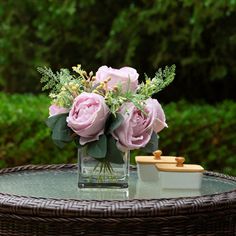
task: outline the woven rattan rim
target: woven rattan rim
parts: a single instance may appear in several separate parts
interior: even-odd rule
[[[236,210],[236,190],[233,191],[217,194],[194,197],[159,199],[150,199],[118,200],[114,201],[108,200],[101,201],[97,200],[84,200],[62,199],[43,198],[19,196],[1,193],[0,194],[0,216],[2,215],[23,216],[42,217],[65,218],[79,218],[83,217],[90,218],[117,218],[130,217],[134,218],[139,217],[162,217],[192,214],[220,212],[227,209],[232,210]],[[76,164],[62,164],[58,165],[31,165],[0,169],[0,175],[10,173],[24,171],[31,171],[74,169],[76,168]],[[236,177],[226,175],[213,172],[205,172],[204,175],[212,176],[227,180],[236,181]]]

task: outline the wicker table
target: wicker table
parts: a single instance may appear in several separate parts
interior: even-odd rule
[[[204,173],[203,186],[200,192],[181,192],[175,191],[163,192],[158,190],[158,186],[142,186],[137,180],[136,171],[131,171],[130,185],[129,189],[117,190],[99,190],[92,189],[79,190],[76,186],[76,165],[58,165],[36,166],[31,165],[0,170],[0,235],[18,235],[22,236],[43,235],[145,235],[199,235],[204,236],[211,235],[236,235],[236,178],[210,172]]]

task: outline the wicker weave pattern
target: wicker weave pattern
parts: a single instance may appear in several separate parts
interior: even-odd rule
[[[200,236],[217,235],[236,235],[236,190],[229,192],[199,197],[142,200],[138,199],[122,201],[86,201],[62,199],[52,199],[18,196],[0,193],[0,235],[76,235],[182,235],[196,235]],[[47,170],[74,169],[77,165],[66,165],[24,166],[5,169],[0,170],[0,174],[30,170],[34,171]],[[216,176],[228,180],[236,181],[236,178],[211,172],[206,172],[205,175]]]
[[[58,200],[50,199],[21,197],[4,194],[0,194],[0,213],[11,213],[21,215],[45,216],[44,217],[50,216],[65,217],[139,217],[160,216],[164,216],[194,213],[199,212],[204,212],[207,208],[208,212],[227,209],[232,207],[236,207],[236,192],[225,193],[224,194],[195,198],[164,199],[158,200],[142,200],[120,201],[89,201],[67,200]]]

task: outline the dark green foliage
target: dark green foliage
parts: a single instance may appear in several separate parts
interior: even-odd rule
[[[14,166],[32,163],[32,164],[47,163],[51,163],[76,162],[77,158],[76,147],[74,143],[69,144],[63,149],[59,149],[53,142],[51,138],[51,131],[44,122],[48,116],[48,106],[50,105],[48,97],[40,96],[36,97],[31,95],[11,95],[11,96],[0,93],[0,167]]]
[[[164,154],[181,156],[185,156],[188,162],[195,163],[201,163],[207,170],[215,170],[236,175],[236,103],[232,101],[224,101],[224,102],[215,106],[212,106],[204,104],[189,104],[185,102],[172,103],[166,106],[165,105],[165,110],[168,121],[167,121],[169,128],[162,131],[159,135],[160,136],[159,143],[159,148],[162,149]]]
[[[171,0],[145,0],[129,1],[121,0],[117,1],[105,0],[69,0],[53,1],[43,0],[39,1],[33,0],[18,1],[14,0],[0,1],[0,83],[3,89],[8,92],[41,91],[40,79],[35,67],[42,66],[50,66],[55,70],[62,68],[69,68],[78,63],[82,64],[85,70],[96,70],[101,64],[107,64],[117,68],[127,64],[136,68],[141,76],[145,72],[152,77],[157,69],[164,65],[177,64],[177,78],[166,93],[159,93],[163,101],[170,101],[177,98],[185,97],[193,100],[199,98],[212,102],[221,100],[225,98],[234,96],[234,88],[236,84],[236,63],[235,59],[236,49],[236,0],[206,0],[202,1],[190,0],[175,1]]]
[[[118,113],[117,114],[116,118],[112,113],[108,119],[106,126],[108,126],[107,131],[107,133],[110,133],[119,127],[122,123],[124,119],[122,115]]]
[[[236,103],[231,101],[226,101],[215,106],[203,104],[191,104],[184,102],[172,103],[163,107],[166,113],[169,128],[165,129],[159,133],[159,147],[165,155],[171,155],[186,156],[187,162],[203,164],[207,170],[215,170],[226,173],[236,175]],[[49,99],[44,96],[18,95],[6,95],[0,93],[0,167],[28,164],[49,163],[57,163],[76,162],[76,145],[73,143],[66,145],[63,150],[56,147],[50,137],[51,132],[44,122],[48,115]],[[107,151],[112,159],[111,153],[115,153],[115,149]],[[108,143],[113,141],[108,139]]]
[[[73,131],[67,126],[66,119],[68,115],[68,113],[64,113],[62,114],[61,114],[49,117],[46,121],[47,126],[52,130],[52,139],[57,146],[61,148],[62,148],[68,143],[73,141],[73,136],[72,138]]]
[[[106,156],[107,150],[107,139],[106,135],[102,135],[98,138],[100,139],[89,143],[87,149],[88,155],[92,156],[90,157],[99,158],[104,158]]]
[[[123,155],[121,151],[117,148],[116,143],[116,141],[112,136],[108,136],[108,147],[107,152],[106,159],[110,162],[118,164],[122,164],[124,163],[123,159]]]
[[[103,46],[107,38],[112,22],[112,18],[115,17],[126,1],[111,1],[107,0],[103,1],[85,0],[72,0],[52,1],[44,0],[40,1],[32,0],[16,1],[14,0],[0,1],[0,80],[4,87],[4,90],[9,92],[18,91],[41,91],[40,80],[36,68],[40,66],[49,66],[56,70],[60,68],[69,68],[79,63],[87,70],[95,69],[102,62],[96,58],[96,54]],[[18,85],[20,80],[21,86]]]

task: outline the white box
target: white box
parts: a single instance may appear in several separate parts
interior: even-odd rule
[[[177,159],[176,157],[177,163],[175,164],[156,164],[156,167],[159,172],[160,184],[161,188],[166,189],[200,189],[203,175],[204,168],[199,165],[183,164],[185,158],[179,157]]]
[[[160,182],[161,188],[166,189],[200,189],[201,187],[202,177],[204,175],[200,172],[192,173],[194,172],[167,172],[159,171],[160,178]]]
[[[154,182],[158,180],[159,178],[159,172],[155,165],[158,163],[158,164],[165,163],[176,163],[175,157],[169,156],[162,156],[161,159],[157,159],[153,156],[136,156],[137,167],[138,177],[141,181],[149,181]]]

